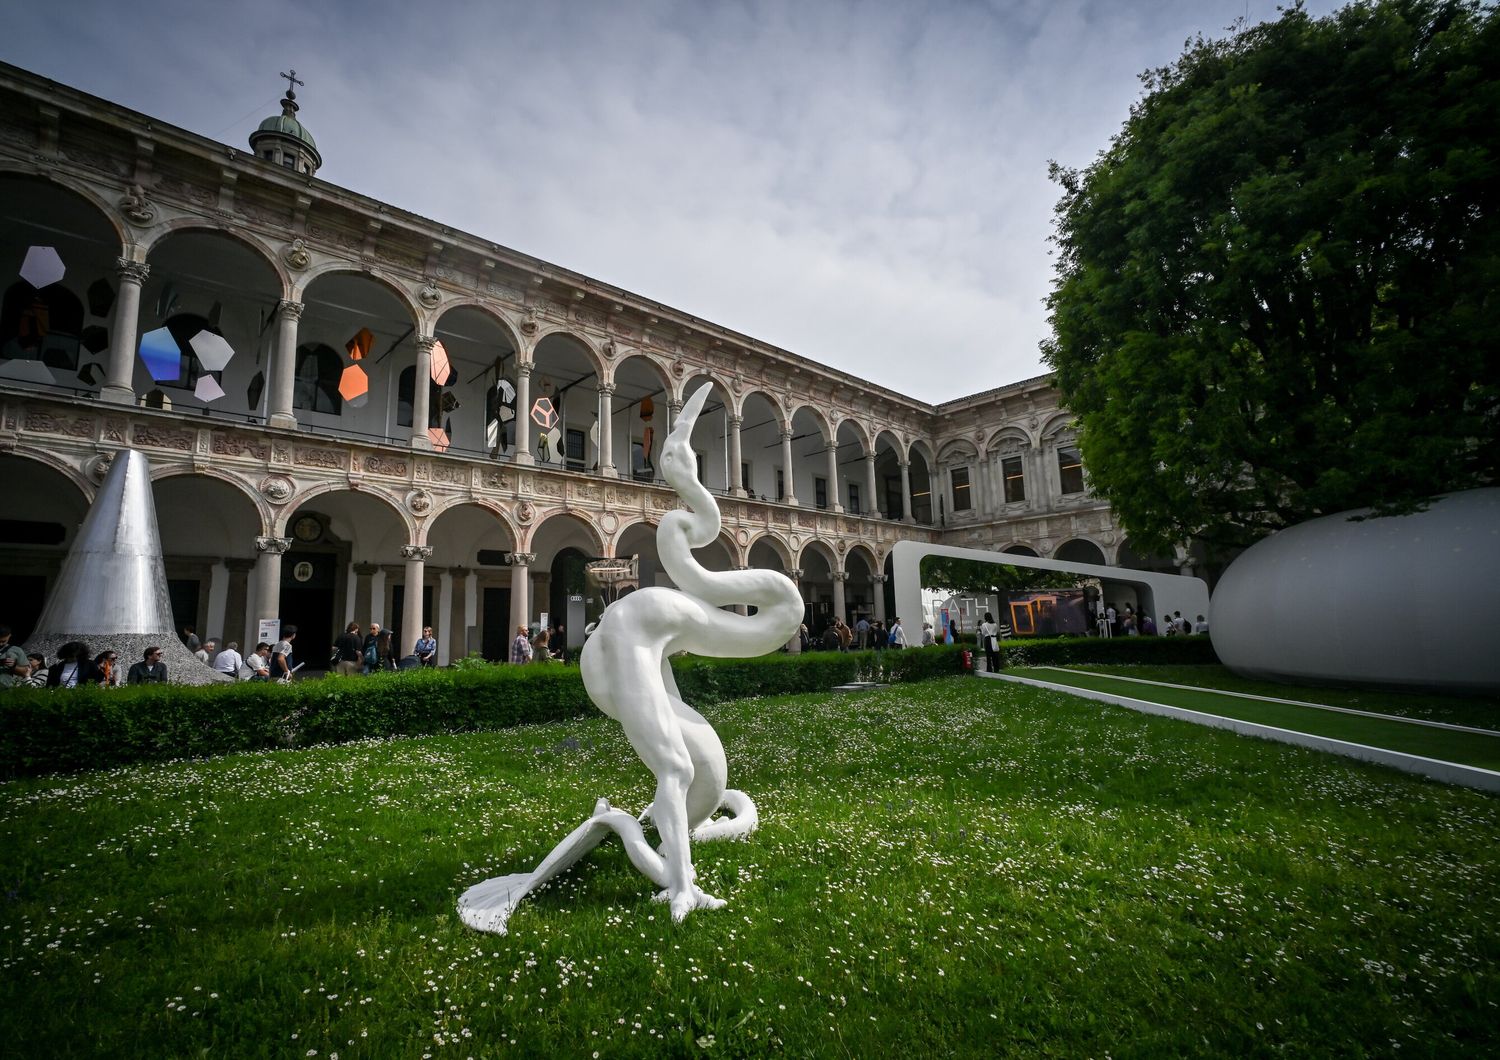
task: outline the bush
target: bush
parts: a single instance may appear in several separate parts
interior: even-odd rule
[[[1045,665],[1064,666],[1085,664],[1210,665],[1219,662],[1208,636],[1125,636],[1106,639],[1073,637],[1039,639],[1016,639],[1005,641],[1003,647],[1006,664],[1013,666]]]

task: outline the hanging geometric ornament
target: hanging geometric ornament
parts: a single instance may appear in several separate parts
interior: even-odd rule
[[[547,397],[539,397],[534,402],[530,413],[532,421],[545,430],[549,430],[555,427],[559,418],[552,401]]]
[[[181,361],[182,351],[166,326],[149,332],[140,338],[139,356],[154,381],[176,381],[181,376]]]
[[[208,372],[218,372],[223,370],[234,354],[232,347],[219,335],[207,330],[201,330],[190,339],[190,344],[204,370]]]
[[[360,398],[367,395],[369,387],[368,378],[364,370],[359,364],[355,363],[348,366],[343,369],[338,386],[338,391],[343,400],[351,403]]]
[[[432,346],[430,370],[432,381],[440,387],[448,385],[449,378],[453,371],[451,362],[445,347],[441,341],[435,341]]]
[[[105,377],[103,366],[97,363],[88,363],[78,370],[78,380],[88,386],[95,386],[101,384]]]
[[[374,335],[368,328],[362,327],[346,344],[346,349],[351,360],[360,360],[368,358],[373,347]]]
[[[449,448],[450,442],[449,434],[441,427],[430,427],[428,433],[434,451],[440,452],[444,452]]]
[[[81,343],[89,352],[97,354],[103,352],[109,346],[108,332],[104,327],[97,325],[91,325],[83,329],[80,339]]]
[[[65,267],[55,248],[48,246],[31,246],[28,250],[20,270],[20,276],[35,288],[39,289],[61,280],[65,274]]]
[[[201,401],[208,403],[225,396],[225,392],[216,380],[211,375],[205,374],[199,378],[195,387],[195,396]]]
[[[252,378],[247,386],[247,406],[253,410],[258,409],[264,392],[265,380],[265,372],[257,372]]]
[[[94,316],[103,318],[108,316],[113,305],[115,294],[109,283],[103,279],[99,279],[90,284],[86,292],[87,296],[89,313]]]

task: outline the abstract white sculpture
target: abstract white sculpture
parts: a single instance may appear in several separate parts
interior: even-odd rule
[[[723,907],[724,903],[696,886],[689,839],[743,838],[759,823],[755,806],[745,793],[727,788],[727,764],[722,744],[710,724],[681,698],[668,659],[679,650],[714,657],[745,657],[769,653],[785,644],[803,621],[803,603],[797,588],[785,574],[770,570],[708,571],[697,562],[691,550],[713,543],[722,527],[717,502],[698,480],[690,435],[711,389],[707,383],[690,396],[663,447],[656,467],[692,511],[670,511],[661,521],[656,541],[661,563],[679,590],[648,586],[609,605],[586,644],[579,659],[585,687],[596,706],[621,724],[632,746],[657,779],[654,802],[638,819],[600,799],[592,816],[565,838],[533,871],[488,880],[465,891],[457,906],[462,921],[479,930],[505,934],[509,914],[527,893],[566,870],[613,831],[620,836],[635,867],[663,889],[656,899],[669,902],[674,920],[681,921],[694,909]],[[661,840],[659,852],[647,842],[640,822],[653,820]],[[758,612],[749,617],[721,609],[727,604],[752,604]],[[712,819],[721,808],[733,816]]]

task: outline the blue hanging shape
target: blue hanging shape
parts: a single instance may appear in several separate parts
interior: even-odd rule
[[[181,375],[181,349],[166,326],[149,332],[141,337],[139,354],[153,380],[160,382],[178,381]]]

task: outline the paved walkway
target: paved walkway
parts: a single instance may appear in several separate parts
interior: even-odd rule
[[[1056,667],[1029,667],[997,674],[980,673],[983,677],[1022,683],[1191,722],[1378,763],[1455,784],[1500,792],[1500,732],[1420,719],[1412,719],[1314,703]]]

